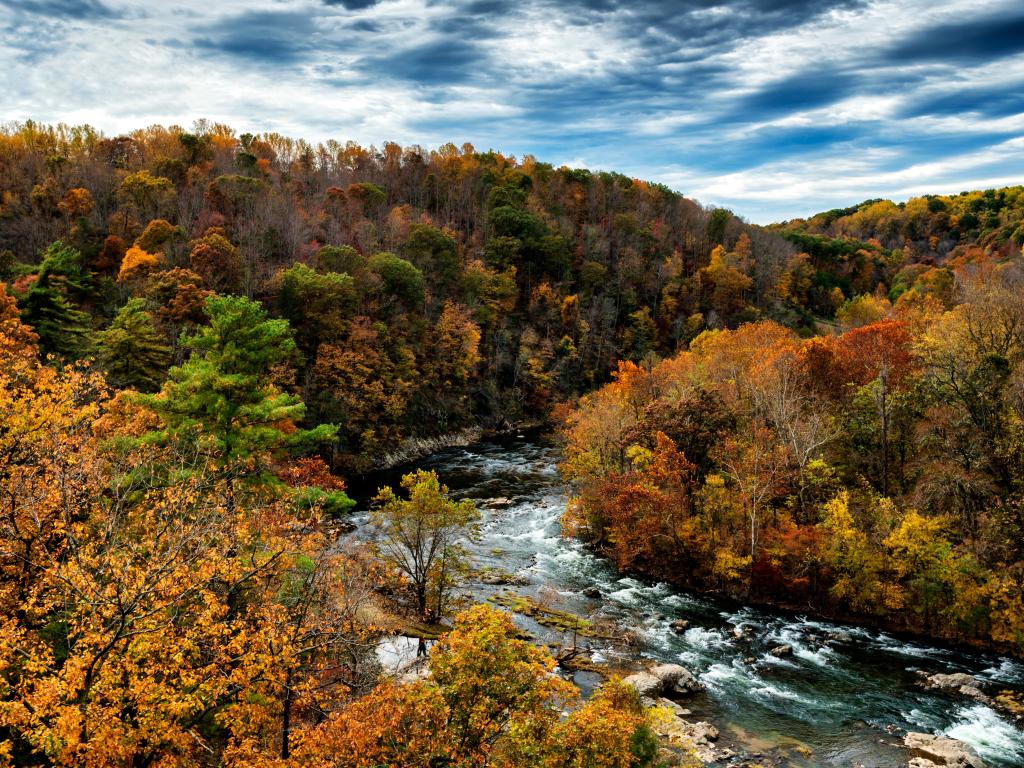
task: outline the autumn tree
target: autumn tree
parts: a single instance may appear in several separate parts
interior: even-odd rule
[[[124,254],[118,274],[118,281],[122,283],[129,283],[143,280],[160,266],[161,258],[156,254],[148,252],[137,245],[128,249]]]
[[[986,269],[965,283],[966,301],[938,318],[921,339],[920,352],[938,395],[965,417],[965,421],[948,434],[957,441],[965,468],[983,472],[1005,492],[1013,486],[1015,470],[1021,467],[1010,458],[1019,455],[1020,445],[1012,440],[1013,431],[1007,428],[1011,414],[1004,396],[1013,372],[1024,360],[1024,310],[1019,299],[1024,280],[1024,267],[1017,261]]]
[[[749,555],[752,561],[756,561],[764,516],[769,513],[771,500],[781,492],[787,479],[785,450],[777,441],[775,436],[768,428],[754,424],[747,436],[730,438],[723,443],[719,455],[719,460],[725,475],[736,489],[741,507],[748,523],[749,537]]]
[[[473,526],[478,517],[476,507],[470,499],[455,501],[433,471],[418,470],[402,477],[401,486],[409,497],[403,499],[390,488],[380,489],[370,518],[378,531],[377,544],[383,558],[408,579],[413,593],[415,614],[428,623],[437,623],[446,615],[458,578],[468,565],[468,555],[463,541],[473,535]]]
[[[481,359],[479,351],[481,336],[480,329],[466,308],[449,300],[445,305],[432,330],[431,339],[431,353],[423,365],[425,380],[420,390],[417,402],[426,412],[425,416],[443,429],[450,424],[457,424],[468,419],[470,410],[467,391]]]
[[[723,325],[731,324],[739,312],[746,306],[745,295],[753,285],[753,280],[737,267],[737,256],[729,253],[722,246],[718,246],[711,252],[709,265],[699,271],[699,280],[703,291],[708,298],[708,304],[718,317]]]
[[[192,242],[189,254],[189,263],[192,269],[201,276],[205,284],[215,290],[231,293],[240,290],[244,275],[243,263],[239,249],[226,238],[222,230],[211,229],[207,231],[202,237]]]
[[[328,765],[355,768],[376,768],[383,765],[428,768],[442,764],[466,768],[489,764],[518,768],[643,768],[654,765],[656,742],[635,691],[619,683],[608,683],[583,704],[575,687],[553,674],[554,660],[547,651],[519,637],[510,616],[482,604],[457,615],[454,626],[433,651],[429,660],[430,678],[409,684],[384,683],[366,696],[332,714],[321,726],[304,731],[294,757],[298,766]]]
[[[879,298],[868,293],[848,299],[836,312],[836,320],[845,331],[884,320],[892,312],[892,305],[885,297]]]
[[[668,436],[658,432],[653,451],[637,444],[626,449],[633,468],[623,475],[611,475],[603,483],[585,488],[582,501],[595,512],[588,521],[590,538],[594,543],[608,545],[619,569],[629,570],[642,563],[646,569],[657,570],[662,563],[695,560],[695,553],[689,550],[693,545],[691,516],[694,511],[693,467]]]
[[[144,221],[156,218],[170,203],[174,194],[174,185],[169,179],[153,175],[147,170],[141,170],[125,176],[121,182],[118,192],[125,205],[122,235],[127,234],[130,227],[130,210]]]
[[[149,253],[166,253],[177,240],[184,239],[184,231],[179,227],[175,227],[165,220],[161,219],[154,219],[148,223],[143,231],[135,241],[134,245]]]
[[[855,610],[867,613],[879,612],[901,607],[902,603],[885,574],[883,553],[873,540],[872,531],[867,531],[857,524],[850,506],[850,494],[846,491],[842,491],[822,507],[822,524],[826,534],[826,562],[833,571],[832,595]]]
[[[900,604],[921,615],[924,632],[931,632],[939,613],[953,606],[956,596],[956,588],[960,575],[968,571],[959,561],[946,534],[947,522],[941,518],[927,518],[910,509],[902,517],[897,526],[886,539],[884,543],[890,554],[896,578],[902,580],[904,589],[910,595],[899,595]]]
[[[384,451],[393,449],[405,434],[406,414],[417,383],[415,360],[410,350],[398,340],[392,338],[383,323],[372,323],[367,317],[355,317],[348,325],[346,334],[336,343],[321,343],[311,372],[312,380],[311,389],[315,394],[312,403],[318,419],[339,423],[339,449],[351,457],[357,457],[356,464],[365,469]]]
[[[168,328],[170,336],[176,339],[181,330],[194,328],[207,320],[205,302],[212,292],[205,288],[201,276],[191,270],[180,268],[175,268],[150,274],[143,289],[143,294],[153,308],[162,325]]]

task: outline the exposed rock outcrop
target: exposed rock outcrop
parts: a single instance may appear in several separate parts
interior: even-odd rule
[[[656,700],[664,696],[682,696],[701,691],[704,687],[692,672],[679,665],[673,664],[658,664],[645,671],[637,672],[626,677],[623,682],[635,688],[645,704],[650,705]]]
[[[479,581],[484,584],[500,586],[519,585],[524,585],[529,583],[528,579],[521,575],[508,572],[498,568],[486,567],[478,570],[476,575]]]
[[[923,672],[918,672],[922,679],[921,683],[926,689],[941,690],[958,693],[984,703],[988,703],[992,700],[981,688],[982,683],[974,677],[965,673],[940,673],[930,674]]]
[[[690,722],[678,717],[671,717],[655,723],[654,728],[656,733],[673,744],[691,747],[698,758],[704,763],[712,763],[729,759],[734,756],[734,752],[727,748],[720,748],[713,743],[719,738],[719,731],[711,724],[703,721],[695,722]]]
[[[969,746],[958,740],[950,738],[921,733],[909,732],[904,739],[905,746],[912,751],[911,768],[931,768],[935,765],[939,768],[984,768],[984,764],[980,758]]]
[[[677,717],[685,717],[691,714],[691,710],[684,708],[679,704],[667,698],[660,698],[655,702],[657,706],[661,707],[667,710]]]
[[[647,699],[653,700],[661,697],[664,690],[664,682],[659,678],[648,672],[638,672],[625,677],[622,682],[627,685],[632,686],[637,692],[642,700]]]
[[[650,674],[662,681],[662,691],[666,694],[686,695],[700,691],[705,688],[692,672],[679,665],[673,664],[659,664],[649,670]]]

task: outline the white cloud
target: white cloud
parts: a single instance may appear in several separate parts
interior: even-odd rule
[[[1024,135],[1024,113],[938,110],[913,118],[902,117],[919,104],[957,92],[1010,92],[1024,79],[1024,55],[964,67],[935,62],[899,65],[877,59],[877,51],[928,26],[1016,7],[1010,0],[875,0],[856,10],[831,10],[799,26],[730,37],[727,30],[753,5],[715,6],[685,17],[686,24],[722,24],[723,33],[692,39],[680,36],[680,26],[639,20],[639,6],[598,14],[577,13],[564,4],[524,2],[499,17],[466,16],[457,6],[429,0],[385,0],[369,9],[350,11],[311,0],[186,0],[175,4],[106,0],[115,15],[105,18],[47,18],[0,5],[0,118],[89,123],[113,134],[157,123],[189,125],[202,116],[253,132],[271,130],[316,141],[331,138],[378,145],[386,140],[430,145],[464,141],[577,166],[591,164],[668,184],[707,202],[725,204],[759,222],[880,196],[896,197],[1020,180],[1024,174],[1024,152],[1015,136]],[[817,74],[838,73],[836,94],[757,112],[743,105],[764,103],[766,87]],[[409,54],[426,45],[442,57],[448,45],[469,47],[462,77],[433,83],[427,71],[400,71]],[[295,26],[235,40],[238,22],[259,11],[295,20]],[[791,143],[818,131],[826,138],[803,149]],[[431,70],[429,55],[415,66]],[[275,60],[272,45],[284,46]]]

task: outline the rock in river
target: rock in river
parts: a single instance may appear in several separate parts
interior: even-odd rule
[[[904,745],[914,753],[910,763],[911,768],[931,768],[935,766],[942,768],[984,768],[984,764],[980,758],[969,746],[955,739],[921,733],[910,732],[905,735]]]
[[[780,658],[784,657],[791,656],[793,652],[792,646],[788,644],[784,644],[773,648],[769,652],[770,655]]]
[[[919,672],[922,678],[922,685],[928,689],[935,689],[956,692],[987,704],[991,700],[981,689],[981,682],[971,675],[964,673],[954,673],[946,674],[942,673],[930,674]]]
[[[655,699],[659,698],[664,689],[664,684],[661,679],[648,672],[638,672],[625,677],[622,682],[635,688],[642,699]]]
[[[718,739],[719,733],[714,726],[706,722],[690,722],[678,717],[671,717],[666,720],[655,722],[654,731],[671,743],[691,746],[702,763],[709,763],[722,761],[733,757],[733,752],[726,748],[718,748],[713,742]]]
[[[635,688],[642,699],[653,701],[658,699],[663,695],[684,695],[703,690],[703,686],[697,678],[688,670],[680,665],[672,664],[659,664],[652,667],[647,671],[640,671],[626,677],[623,682]]]
[[[703,686],[697,678],[687,669],[677,664],[659,664],[649,670],[650,674],[662,681],[663,691],[668,694],[676,694],[683,695],[703,690]]]

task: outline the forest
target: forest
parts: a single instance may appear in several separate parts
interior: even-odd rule
[[[1024,187],[876,202],[762,228],[642,180],[451,145],[436,148],[317,144],[200,121],[190,129],[156,126],[110,138],[87,126],[9,124],[0,136],[0,760],[16,765],[481,766],[653,767],[660,760],[653,719],[632,690],[611,679],[584,703],[575,687],[554,675],[555,657],[523,638],[507,614],[486,605],[467,607],[455,595],[469,565],[462,543],[478,513],[431,472],[414,472],[373,499],[374,544],[338,548],[337,536],[353,506],[345,480],[368,473],[411,444],[468,429],[550,428],[563,445],[562,473],[574,492],[562,527],[626,571],[706,591],[1018,654],[1024,653]],[[384,681],[373,652],[380,636],[413,629],[433,641],[428,676]]]
[[[771,319],[704,330],[676,355],[643,366],[622,360],[612,382],[584,398],[565,423],[565,473],[579,491],[564,520],[571,530],[614,558],[620,567],[697,588],[1019,654],[1024,650],[1021,600],[1024,588],[1024,499],[1021,482],[1024,457],[1024,275],[1022,187],[921,198],[898,204],[879,200],[771,227],[816,261],[847,262],[870,258],[890,265],[874,290],[838,299],[828,332],[810,335]]]

